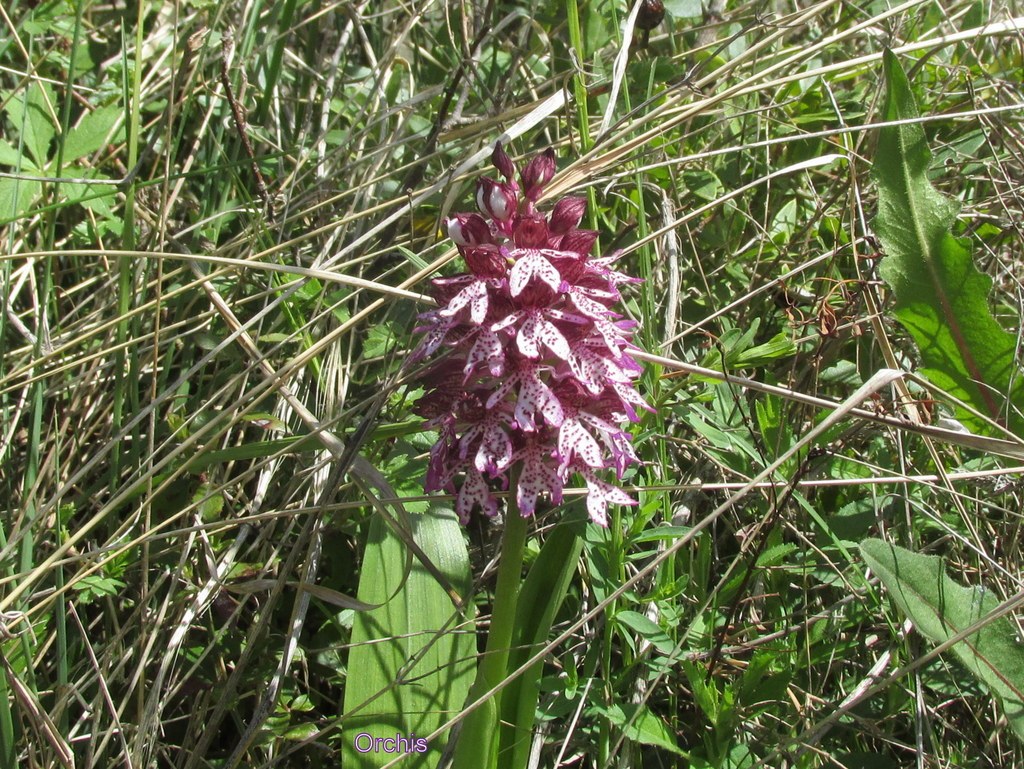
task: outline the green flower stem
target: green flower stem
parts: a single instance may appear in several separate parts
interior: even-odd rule
[[[503,682],[506,677],[521,582],[524,549],[528,528],[527,520],[520,515],[512,496],[510,500],[503,533],[494,604],[485,652],[477,672],[477,676],[469,696],[469,701],[473,702]],[[499,729],[498,716],[500,712],[501,691],[468,716],[464,722],[453,762],[453,769],[488,769],[496,766]],[[510,488],[517,489],[518,477],[514,472]]]
[[[521,516],[515,506],[511,505],[506,521],[498,570],[495,599],[485,654],[480,667],[480,675],[488,690],[501,683],[505,678],[515,622],[517,604],[521,582],[524,549],[528,527],[527,520]]]

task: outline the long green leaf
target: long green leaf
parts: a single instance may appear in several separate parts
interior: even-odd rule
[[[409,560],[405,546],[378,515],[372,521],[362,567],[358,595],[359,602],[382,605],[375,610],[357,613],[353,625],[344,703],[343,767],[379,767],[394,759],[399,751],[408,755],[402,767],[436,767],[444,747],[442,739],[428,745],[415,743],[436,729],[462,706],[474,678],[476,649],[473,622],[461,617],[445,589],[416,559]],[[453,511],[434,507],[428,514],[410,516],[414,541],[463,598],[468,599],[471,587],[469,559],[460,525]]]
[[[894,54],[886,52],[884,62],[887,91],[883,117],[885,121],[909,121],[881,129],[873,173],[879,192],[879,212],[872,224],[886,252],[879,274],[893,290],[896,317],[914,339],[919,349],[925,373],[931,381],[993,420],[1009,426],[1019,434],[1024,432],[1024,420],[1013,408],[1024,408],[1024,381],[1019,377],[1014,355],[1016,340],[997,323],[987,303],[992,280],[975,268],[967,239],[954,237],[951,232],[960,204],[936,191],[927,177],[931,156],[921,124],[910,85]],[[961,409],[958,419],[975,431],[985,431],[984,423]]]
[[[936,556],[921,555],[876,539],[867,539],[859,545],[866,562],[888,590],[894,602],[924,636],[938,644],[945,642],[991,613],[1000,602],[982,588],[964,587],[946,576],[942,559]],[[1024,648],[1017,642],[1014,624],[1005,616],[994,619],[977,632],[952,646],[952,650],[965,667],[993,694],[1001,700],[1008,722],[1019,737],[1024,740]]]
[[[548,638],[552,624],[563,601],[577,567],[582,546],[582,532],[586,524],[578,510],[575,515],[567,515],[548,537],[522,585],[518,599],[513,653],[509,657],[508,668],[510,672],[519,668],[538,651]],[[532,666],[520,677],[508,686],[502,696],[502,722],[498,759],[502,769],[516,769],[527,766],[539,693],[539,681],[543,668],[543,660]]]

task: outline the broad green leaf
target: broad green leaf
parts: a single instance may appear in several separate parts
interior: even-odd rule
[[[700,18],[703,13],[703,8],[700,0],[665,0],[664,3],[665,10],[670,14],[678,18]]]
[[[8,166],[26,171],[36,168],[28,158],[18,152],[16,148],[9,142],[0,137],[0,165]]]
[[[313,723],[305,723],[290,728],[282,735],[284,740],[301,741],[311,739],[318,735],[319,729],[317,725]]]
[[[1015,338],[997,323],[987,303],[992,280],[975,268],[967,239],[953,237],[951,228],[959,210],[958,203],[937,191],[927,179],[931,156],[921,124],[914,122],[919,114],[907,79],[894,54],[886,51],[884,68],[888,87],[882,120],[910,122],[881,129],[873,173],[879,192],[879,210],[873,224],[886,253],[879,272],[894,293],[894,315],[914,339],[920,351],[924,372],[932,382],[992,419],[1010,426],[1017,434],[1024,432],[1024,420],[1011,407],[1024,408],[1024,384],[1015,361]],[[985,430],[984,423],[961,409],[957,418],[976,432]]]
[[[885,586],[899,609],[912,621],[919,632],[934,643],[943,643],[991,613],[1001,601],[981,588],[964,587],[946,576],[942,559],[937,556],[920,555],[877,539],[866,539],[859,546],[867,564]],[[1005,616],[991,621],[976,633],[951,647],[959,660],[989,691],[1000,699],[1009,724],[1020,738],[1024,740],[1024,648],[1017,640],[1014,624]]]
[[[690,193],[703,200],[709,201],[714,200],[722,194],[724,186],[720,179],[712,172],[704,170],[684,171],[682,175],[684,184]]]
[[[18,218],[29,212],[41,189],[40,182],[9,178],[0,178],[0,223]]]
[[[117,203],[118,188],[112,185],[92,185],[73,183],[65,183],[61,185],[61,190],[69,202],[80,205],[98,214],[105,219],[111,219],[115,217],[112,206]],[[68,175],[97,179],[102,179],[106,177],[90,169],[83,169],[73,166],[64,168],[64,173]]]
[[[356,613],[353,624],[345,690],[343,767],[380,767],[396,757],[386,749],[362,751],[356,747],[356,736],[366,734],[371,739],[422,739],[450,718],[463,705],[474,677],[476,644],[473,622],[460,614],[446,591],[417,559],[407,557],[407,549],[379,515],[372,520],[362,566],[358,595],[360,602],[382,605],[372,611]],[[409,516],[414,541],[469,605],[471,578],[468,553],[457,518],[451,510],[435,508],[426,514]],[[444,747],[444,738],[428,744],[425,752],[410,752],[402,767],[436,767]]]
[[[761,323],[755,319],[745,331],[735,328],[727,329],[720,337],[719,344],[705,355],[701,363],[705,368],[723,370],[722,351],[725,351],[725,370],[764,365],[796,353],[796,346],[787,333],[779,333],[763,344],[753,345]]]
[[[56,105],[52,87],[42,81],[33,81],[24,92],[18,93],[7,92],[0,94],[0,102],[5,103],[8,117],[15,131],[22,139],[25,150],[34,159],[37,166],[42,168],[46,164],[49,154],[50,143],[55,133],[55,126],[53,116]]]
[[[800,224],[800,218],[798,205],[796,199],[791,199],[785,203],[775,216],[767,236],[775,243],[780,245],[789,241]]]
[[[692,527],[684,526],[661,525],[645,530],[631,539],[634,544],[653,541],[670,540],[674,540],[688,534],[692,531]]]
[[[687,757],[687,753],[679,748],[674,736],[662,720],[645,706],[630,704],[619,704],[608,708],[598,707],[593,709],[601,713],[614,725],[620,728],[628,739],[634,742],[657,747],[679,756]]]
[[[675,643],[659,625],[640,612],[628,611],[622,611],[615,615],[616,621],[624,625],[652,644],[661,654],[671,655],[675,649]]]
[[[789,357],[797,353],[797,347],[787,332],[780,332],[764,343],[739,352],[732,364],[739,368],[765,365],[779,359]]]
[[[115,133],[114,126],[125,112],[119,105],[111,104],[94,110],[81,119],[78,125],[71,129],[64,144],[64,162],[71,162],[91,154],[106,144],[123,140],[124,129],[122,124]]]

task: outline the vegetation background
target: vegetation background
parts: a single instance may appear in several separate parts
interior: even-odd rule
[[[582,554],[556,622],[540,688],[539,766],[1020,767],[1016,609],[1022,595],[1020,442],[955,404],[955,383],[871,379],[881,369],[942,371],[908,321],[872,223],[885,179],[872,173],[885,94],[883,48],[906,70],[931,156],[915,156],[925,178],[961,207],[949,225],[981,272],[984,310],[1019,343],[1024,245],[1024,23],[1016,2],[741,2],[666,0],[664,20],[643,32],[625,0],[339,2],[14,0],[0,5],[0,662],[0,767],[335,767],[352,738],[342,708],[357,674],[347,664],[372,520],[401,507],[412,517],[428,509],[421,485],[430,441],[408,409],[417,387],[404,362],[428,277],[455,254],[440,225],[448,212],[470,209],[474,183],[498,137],[520,158],[553,145],[563,166],[553,192],[586,194],[602,251],[625,248],[624,269],[647,280],[627,296],[643,347],[663,362],[649,365],[641,389],[657,410],[635,434],[643,468],[629,479],[641,505],[618,511],[610,529],[584,528]],[[949,595],[984,608],[977,625],[1002,634],[956,654],[935,654],[949,616],[928,594],[887,593],[915,564]],[[466,530],[479,628],[486,628],[500,526],[476,520]],[[947,560],[912,561],[855,543],[868,536]],[[563,512],[538,516],[526,555],[532,560]],[[914,220],[892,215],[888,230],[911,231]],[[996,685],[971,666],[996,662]],[[932,634],[921,617],[930,605],[940,621]],[[836,403],[848,409],[813,436]],[[845,401],[872,380],[869,400]]]

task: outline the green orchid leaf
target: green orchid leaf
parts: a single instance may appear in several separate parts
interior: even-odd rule
[[[445,740],[417,743],[446,722],[463,705],[474,677],[476,644],[473,622],[454,605],[448,592],[417,559],[408,557],[406,548],[380,516],[375,516],[370,526],[357,596],[360,603],[380,605],[372,611],[357,612],[353,624],[344,702],[343,766],[375,768],[394,760],[396,751],[409,754],[401,766],[426,768],[438,765]],[[470,606],[471,577],[468,553],[461,526],[452,510],[434,507],[429,513],[409,516],[414,541],[462,597],[464,606]]]

